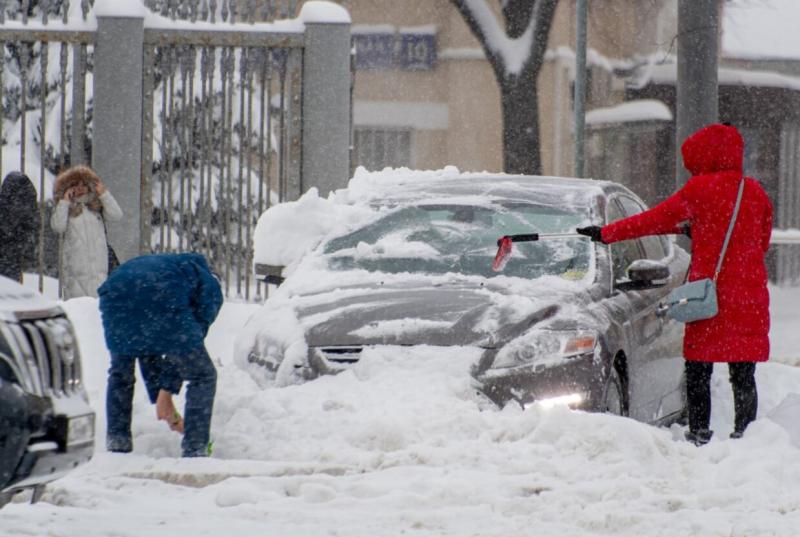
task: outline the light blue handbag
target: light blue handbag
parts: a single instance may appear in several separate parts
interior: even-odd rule
[[[677,321],[686,323],[711,318],[717,315],[718,311],[716,284],[740,206],[745,182],[743,177],[740,183],[737,198],[713,278],[706,278],[686,283],[672,290],[664,301],[667,316]]]

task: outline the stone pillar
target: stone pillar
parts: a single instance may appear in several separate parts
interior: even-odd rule
[[[123,212],[123,219],[119,222],[109,222],[107,226],[109,240],[122,262],[139,254],[140,242],[140,206],[142,119],[142,68],[144,28],[142,15],[138,13],[115,14],[111,11],[106,14],[98,14],[94,62],[93,94],[94,98],[92,167],[98,173],[118,202]]]
[[[304,192],[315,185],[323,197],[333,190],[347,186],[350,174],[351,77],[350,64],[351,40],[349,15],[344,8],[325,2],[306,2],[300,16],[305,24],[305,42],[303,62],[302,123],[302,166],[300,192]],[[327,12],[323,13],[320,7],[326,8]]]

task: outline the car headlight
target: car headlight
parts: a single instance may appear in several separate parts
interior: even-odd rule
[[[588,397],[588,394],[581,392],[576,392],[560,396],[536,400],[530,403],[523,405],[523,408],[527,408],[534,405],[538,405],[544,408],[552,408],[558,406],[564,406],[573,407],[581,405]]]
[[[250,350],[247,357],[248,362],[264,367],[271,372],[275,372],[282,361],[285,353],[285,349],[282,343],[270,338],[264,338],[256,347]]]
[[[598,341],[597,332],[588,330],[574,331],[534,330],[508,343],[497,354],[491,367],[496,368],[506,368],[527,365],[547,366],[556,365],[564,360],[593,353]]]

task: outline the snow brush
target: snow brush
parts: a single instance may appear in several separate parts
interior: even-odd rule
[[[582,237],[583,235],[572,232],[565,233],[537,233],[525,234],[505,235],[497,240],[498,249],[491,268],[497,273],[503,270],[511,256],[514,241],[515,242],[531,242],[538,241],[542,239],[552,239],[565,238]]]

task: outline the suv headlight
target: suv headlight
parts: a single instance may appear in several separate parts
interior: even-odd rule
[[[283,360],[285,353],[285,344],[270,337],[262,337],[248,353],[247,358],[247,362],[264,367],[273,374]]]
[[[598,341],[597,332],[589,330],[577,331],[565,331],[543,330],[532,331],[508,343],[497,354],[491,368],[506,368],[527,365],[538,365],[547,366],[556,365],[564,360],[593,353]]]

